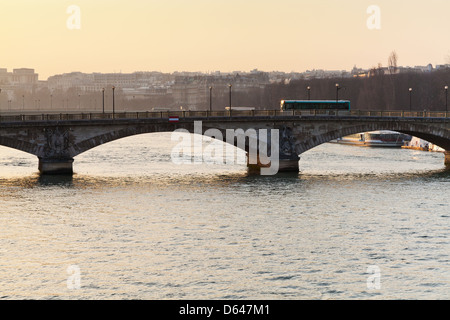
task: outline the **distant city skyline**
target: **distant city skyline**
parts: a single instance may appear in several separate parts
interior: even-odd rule
[[[399,66],[434,65],[450,63],[450,47],[447,34],[450,29],[450,4],[449,0],[409,1],[322,0],[318,1],[271,0],[221,1],[194,0],[188,1],[177,0],[159,1],[123,0],[69,1],[43,0],[39,1],[17,0],[0,3],[0,35],[3,49],[0,53],[0,68],[34,68],[42,81],[53,75],[77,71],[85,73],[131,73],[137,71],[156,71],[167,73],[182,71],[207,73],[216,71],[229,72],[240,70],[246,72],[256,69],[263,71],[300,72],[317,69],[330,70],[351,70],[354,65],[365,70],[380,64],[386,67],[389,54],[396,50]]]
[[[22,67],[15,67],[11,68],[0,66],[0,85],[11,85],[23,83],[32,84],[38,84],[38,80],[44,87],[50,84],[44,84],[55,78],[64,77],[80,74],[81,75],[92,75],[105,76],[110,75],[115,76],[139,74],[140,73],[147,74],[158,73],[163,75],[178,76],[194,75],[209,76],[223,76],[230,75],[262,73],[268,74],[271,79],[306,79],[333,78],[357,76],[369,76],[371,71],[380,68],[384,69],[384,73],[390,73],[388,65],[379,65],[368,68],[362,68],[355,65],[350,69],[333,70],[319,69],[314,69],[306,70],[301,72],[295,71],[288,72],[275,70],[261,70],[257,68],[250,70],[235,70],[226,72],[219,70],[205,72],[199,71],[176,70],[172,72],[163,72],[155,70],[136,70],[129,72],[84,72],[76,70],[62,73],[49,75],[45,80],[40,76],[39,71],[34,68]],[[442,69],[446,69],[450,68],[450,63],[436,65],[430,64],[419,64],[412,66],[408,66],[396,65],[397,71],[406,72],[412,71],[425,72]],[[19,79],[18,76],[28,78],[24,81]]]

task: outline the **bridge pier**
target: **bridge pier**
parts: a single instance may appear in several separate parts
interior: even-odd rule
[[[296,155],[293,155],[288,158],[284,157],[281,154],[278,165],[278,172],[299,172],[299,163],[300,157]],[[273,164],[267,161],[262,162],[258,154],[257,164],[251,164],[247,153],[247,165],[249,173],[254,173],[259,174],[262,168],[268,168]]]
[[[39,158],[39,170],[41,174],[48,175],[72,175],[73,173],[73,165],[74,159],[47,159]]]
[[[279,172],[299,172],[299,161],[300,159],[296,151],[296,146],[295,144],[296,138],[293,134],[292,128],[283,125],[281,128],[276,130],[276,137],[272,131],[269,134],[270,137],[260,137],[263,141],[267,143],[267,150],[270,149],[273,153],[278,148],[278,163],[273,163],[269,157],[263,153],[261,162],[261,155],[258,150],[257,163],[250,163],[250,158],[247,152],[247,165],[249,169],[249,172],[254,172],[256,173],[261,172],[261,168],[271,168],[271,174],[275,174]],[[273,146],[275,150],[271,150]],[[275,140],[271,139],[275,137]]]
[[[445,151],[445,158],[444,162],[446,166],[450,168],[450,151]]]
[[[298,157],[295,159],[280,159],[279,162],[279,172],[299,172],[299,165],[300,157],[296,156]]]

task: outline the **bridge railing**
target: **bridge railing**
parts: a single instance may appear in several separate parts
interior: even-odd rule
[[[239,117],[280,117],[303,116],[312,116],[316,117],[327,116],[377,117],[402,117],[406,118],[411,117],[415,118],[419,117],[432,118],[450,118],[450,112],[420,111],[378,111],[354,110],[350,111],[342,110],[289,110],[285,111],[279,110],[238,110],[206,111],[183,111],[162,111],[140,112],[93,113],[73,113],[31,114],[9,115],[0,115],[0,123],[13,122],[53,121],[92,120],[131,119],[167,119],[171,117],[178,117],[179,119],[190,118]]]
[[[356,116],[391,117],[406,117],[441,118],[446,118],[450,117],[450,112],[440,111],[442,112],[436,111],[380,111],[352,110],[349,114]]]

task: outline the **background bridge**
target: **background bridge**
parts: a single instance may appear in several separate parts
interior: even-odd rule
[[[74,157],[97,146],[122,138],[139,134],[158,132],[172,132],[177,129],[184,129],[195,134],[194,121],[202,121],[202,135],[209,129],[214,128],[222,131],[225,138],[227,129],[259,130],[264,129],[279,129],[281,134],[280,139],[280,171],[290,171],[299,169],[298,163],[300,154],[325,142],[355,133],[380,130],[392,130],[422,138],[445,149],[445,164],[450,166],[450,114],[443,112],[374,111],[327,111],[315,110],[311,111],[297,110],[284,111],[276,110],[256,110],[240,111],[224,111],[132,112],[123,113],[35,114],[0,116],[0,145],[6,146],[32,154],[39,158],[39,169],[43,174],[73,173]]]

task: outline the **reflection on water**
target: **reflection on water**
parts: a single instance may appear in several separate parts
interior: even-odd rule
[[[26,189],[30,188],[53,188],[93,189],[105,187],[117,187],[126,185],[133,186],[146,186],[146,188],[176,188],[178,191],[183,189],[188,190],[194,187],[193,182],[199,186],[213,188],[228,188],[233,185],[240,186],[250,185],[263,187],[269,184],[271,188],[284,187],[294,187],[302,184],[323,183],[329,183],[334,182],[343,183],[355,180],[359,182],[364,181],[371,181],[374,183],[379,183],[396,181],[397,182],[403,181],[408,182],[431,180],[437,182],[441,180],[446,183],[450,177],[450,171],[445,168],[439,170],[416,172],[390,173],[384,174],[368,173],[364,174],[358,173],[349,173],[345,174],[341,173],[333,175],[302,173],[291,173],[293,172],[279,173],[274,176],[265,176],[245,171],[241,173],[236,173],[225,175],[184,175],[176,177],[142,177],[132,176],[127,179],[120,177],[110,177],[92,176],[80,174],[70,175],[40,175],[36,173],[25,177],[0,178],[0,185],[4,187],[8,186],[13,187],[18,187]]]
[[[449,192],[450,172],[443,167],[443,155],[409,150],[373,149],[327,144],[305,153],[300,162],[301,172],[266,176],[249,174],[244,165],[176,165],[170,162],[170,135],[160,134],[125,139],[96,148],[75,158],[75,176],[40,176],[37,172],[37,158],[9,149],[0,148],[0,295],[5,299],[29,298],[110,299],[337,299],[372,298],[403,299],[414,298],[437,299],[447,298],[450,290]],[[67,268],[74,265],[80,267],[81,289],[71,291],[67,286]],[[367,288],[367,267],[377,265],[381,271],[381,290]]]

